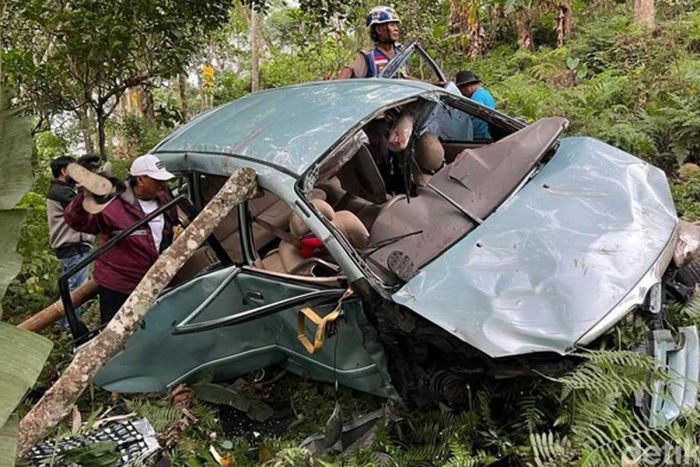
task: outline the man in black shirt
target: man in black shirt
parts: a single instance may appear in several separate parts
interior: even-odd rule
[[[68,156],[61,156],[51,161],[51,168],[53,179],[48,190],[46,202],[50,245],[61,263],[61,272],[64,273],[73,266],[88,256],[95,236],[76,231],[65,222],[63,214],[64,209],[77,194],[75,183],[66,175],[66,167],[72,162],[76,162],[75,158]],[[87,266],[69,279],[69,287],[72,291],[88,281],[88,269]],[[81,158],[81,162],[86,161],[91,157],[95,158],[98,156],[85,156]],[[67,329],[67,322],[65,318],[62,322],[63,327]]]

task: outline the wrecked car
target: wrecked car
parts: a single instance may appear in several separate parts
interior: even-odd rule
[[[229,213],[148,312],[142,326],[97,376],[96,383],[110,392],[161,392],[204,373],[225,381],[274,364],[314,380],[339,383],[378,396],[403,399],[419,406],[439,401],[458,403],[470,378],[547,374],[566,368],[567,356],[595,342],[631,312],[648,316],[652,328],[651,353],[682,375],[687,384],[657,391],[652,415],[660,423],[695,405],[698,376],[698,335],[695,327],[671,331],[658,329],[666,298],[687,296],[694,285],[673,258],[680,226],[664,172],[623,151],[589,137],[561,137],[569,122],[561,118],[546,118],[529,125],[436,86],[408,80],[370,79],[312,83],[255,93],[205,113],[167,138],[150,151],[180,178],[178,199],[194,217],[237,168],[253,167],[261,193]],[[476,140],[473,136],[473,119],[486,120],[494,140]]]

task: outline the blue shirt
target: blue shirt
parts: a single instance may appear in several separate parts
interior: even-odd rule
[[[492,96],[485,88],[479,87],[472,95],[470,98],[474,101],[479,103],[491,109],[495,109],[496,103],[495,99]],[[473,122],[474,140],[483,139],[492,139],[488,129],[488,124],[480,119],[474,118]]]

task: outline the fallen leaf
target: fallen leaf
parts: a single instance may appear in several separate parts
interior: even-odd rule
[[[267,446],[263,444],[263,445],[260,446],[259,451],[259,463],[261,464],[266,462],[272,459],[273,455],[271,451]]]

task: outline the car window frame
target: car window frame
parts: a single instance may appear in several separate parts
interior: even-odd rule
[[[398,54],[392,58],[379,74],[378,78],[397,78],[400,71],[406,64],[411,57],[416,54],[427,63],[437,77],[443,84],[449,81],[444,73],[434,60],[430,56],[416,41],[412,41],[402,47]]]

